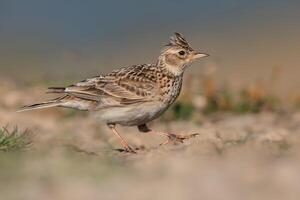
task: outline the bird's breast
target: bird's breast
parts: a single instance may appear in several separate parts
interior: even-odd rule
[[[179,95],[181,91],[182,85],[182,77],[177,77],[179,78],[175,78],[172,80],[167,84],[163,87],[161,89],[161,100],[168,106],[172,104],[176,100]]]

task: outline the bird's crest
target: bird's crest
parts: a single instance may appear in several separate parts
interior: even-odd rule
[[[179,46],[186,49],[191,49],[190,45],[189,44],[182,34],[175,32],[173,36],[170,39],[169,45],[168,43],[167,46]]]

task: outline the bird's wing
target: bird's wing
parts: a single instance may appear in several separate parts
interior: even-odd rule
[[[88,79],[78,83],[65,88],[62,92],[67,93],[86,100],[92,100],[101,102],[110,105],[119,106],[149,101],[157,93],[159,88],[157,84],[152,80],[144,76],[144,73],[134,73],[128,74],[132,71],[139,72],[145,69],[135,67],[137,68],[127,68],[124,72],[124,70],[115,71],[105,76],[99,76],[94,78]]]

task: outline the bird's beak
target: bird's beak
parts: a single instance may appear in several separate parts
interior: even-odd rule
[[[194,52],[192,56],[193,61],[195,59],[206,57],[210,55],[204,53]]]

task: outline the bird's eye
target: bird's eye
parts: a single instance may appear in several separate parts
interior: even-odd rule
[[[178,51],[179,55],[183,56],[184,54],[185,56],[185,51],[179,51],[179,53]]]

